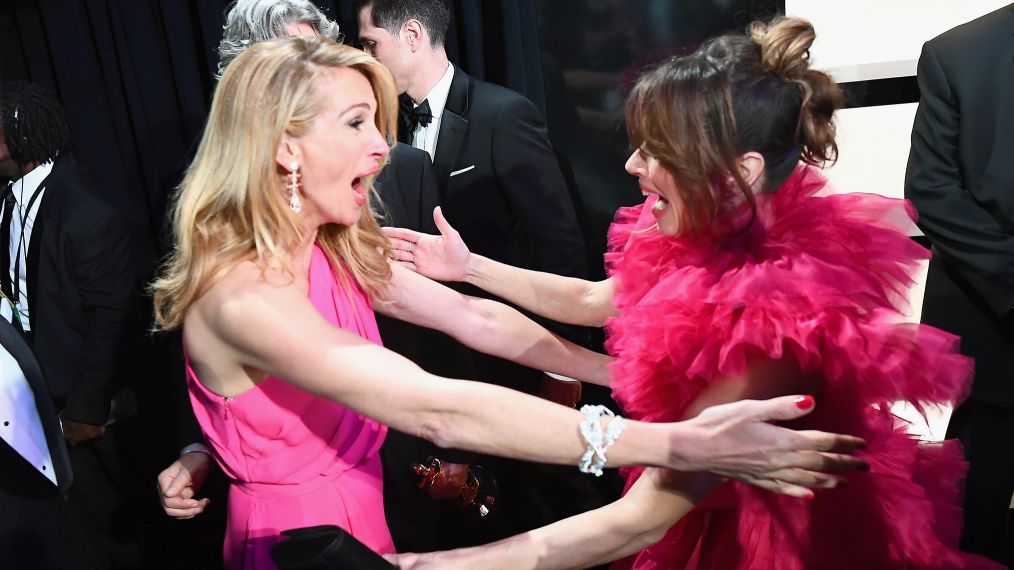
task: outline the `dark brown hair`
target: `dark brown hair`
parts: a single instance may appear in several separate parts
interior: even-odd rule
[[[818,166],[838,158],[832,114],[844,103],[841,90],[827,74],[809,68],[808,51],[816,35],[810,22],[797,18],[777,18],[769,24],[754,22],[747,33],[721,36],[708,41],[690,56],[671,58],[644,74],[633,88],[625,109],[630,142],[656,157],[674,177],[683,208],[682,226],[694,232],[710,226],[712,220],[730,205],[746,202],[754,209],[754,195],[737,167],[738,158],[747,152],[758,152],[765,160],[763,191],[774,191],[786,181],[800,160]]]

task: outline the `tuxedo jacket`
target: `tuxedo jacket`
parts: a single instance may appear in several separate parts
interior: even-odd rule
[[[433,165],[437,181],[437,200],[449,222],[458,230],[471,251],[511,265],[577,277],[587,277],[584,244],[571,198],[541,115],[533,103],[511,90],[474,79],[456,67],[439,130]],[[397,549],[405,551],[428,551],[486,543],[560,519],[545,491],[548,486],[563,503],[601,506],[602,500],[590,503],[573,498],[575,485],[557,480],[546,486],[543,474],[536,465],[450,449],[441,449],[428,442],[390,429],[382,453],[385,469],[385,512]],[[457,508],[452,502],[432,500],[417,488],[417,479],[408,468],[414,463],[424,463],[430,455],[455,463],[481,464],[498,484],[497,506],[483,519],[470,510]],[[422,346],[423,356],[444,369],[430,371],[460,378],[466,370],[452,370],[456,366],[474,369],[474,378],[534,394],[542,381],[539,373],[509,362],[469,351],[464,355],[459,344],[453,349],[434,350],[432,345]],[[571,338],[580,339],[581,332],[546,322],[542,323]],[[480,290],[455,283],[455,289],[469,294],[490,297]],[[432,225],[430,205],[418,223]],[[407,144],[411,134],[401,131],[400,140]]]
[[[919,61],[918,80],[921,96],[912,134],[912,143],[905,183],[906,197],[912,201],[919,213],[919,225],[930,241],[933,249],[923,308],[923,322],[962,336],[962,351],[976,360],[976,375],[971,397],[1014,410],[1014,272],[1014,3],[952,30],[926,43]]]
[[[391,151],[389,163],[378,175],[374,185],[380,203],[375,205],[382,225],[407,228],[436,235],[438,231],[433,220],[433,209],[441,204],[439,186],[429,155],[424,151],[405,144],[397,144]]]
[[[537,108],[526,98],[506,88],[477,80],[456,67],[442,116],[433,163],[439,186],[439,201],[446,218],[459,232],[471,251],[511,265],[584,278],[587,272],[583,241],[572,202],[543,119]],[[409,142],[410,133],[401,132],[402,142]]]
[[[5,468],[0,470],[0,478],[10,475],[19,480],[36,479],[60,493],[66,493],[72,481],[73,477],[65,442],[54,404],[48,394],[48,390],[40,367],[31,350],[14,327],[4,319],[0,318],[0,346],[14,358],[28,382],[33,394],[39,419],[40,419],[54,467],[57,485],[53,486],[49,479],[25,461],[4,462]],[[4,441],[0,439],[0,446],[4,447],[4,454],[12,458],[18,453]],[[16,513],[10,512],[6,509],[0,509],[0,518],[8,515],[16,517]],[[0,485],[0,493],[12,492],[8,485]]]
[[[392,151],[390,162],[378,176],[374,186],[381,201],[378,207],[382,225],[406,228],[432,234],[438,233],[433,218],[433,209],[440,204],[438,183],[428,154],[424,151],[405,144],[397,144]],[[439,332],[378,314],[377,318],[382,340],[386,347],[408,358],[427,371],[440,376],[471,379],[474,375],[470,351],[450,337]]]
[[[14,327],[4,319],[0,319],[0,346],[16,360],[33,393],[35,404],[55,470],[57,485],[32,466],[5,441],[0,441],[0,520],[0,565],[12,568],[81,568],[97,570],[107,567],[104,557],[94,546],[94,539],[80,513],[73,510],[73,503],[68,495],[73,476],[65,442],[54,405],[48,394],[41,369],[28,346]]]
[[[121,214],[96,196],[91,177],[71,156],[57,158],[45,185],[27,252],[27,282],[33,351],[42,369],[51,396],[63,418],[94,425],[104,425],[109,418],[112,401],[124,384],[123,373],[129,340],[130,320],[137,302],[137,292],[127,225]],[[0,267],[9,267],[9,221],[5,220],[0,231]],[[10,274],[4,270],[0,278],[8,280]]]

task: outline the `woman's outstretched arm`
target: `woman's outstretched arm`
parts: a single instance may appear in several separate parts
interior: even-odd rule
[[[646,471],[622,498],[607,505],[507,539],[483,546],[431,553],[390,555],[385,557],[403,570],[461,570],[480,568],[488,570],[551,570],[588,567],[607,563],[641,551],[661,540],[667,529],[692,510],[697,501],[713,489],[719,479],[705,474],[686,474],[654,468]]]
[[[394,245],[397,260],[410,269],[435,280],[467,282],[536,314],[563,323],[590,326],[602,326],[607,318],[616,314],[612,301],[613,286],[611,279],[595,282],[514,267],[471,253],[458,234],[445,219],[438,207],[434,212],[434,220],[442,235],[434,236],[402,228],[384,228]]]
[[[413,570],[471,568],[500,569],[540,569],[583,568],[607,563],[643,550],[661,540],[669,528],[691,511],[695,504],[715,488],[721,480],[709,475],[673,471],[654,468],[646,470],[622,498],[608,505],[489,545],[435,553],[391,555],[387,558],[403,569]],[[745,376],[716,382],[698,396],[683,416],[688,419],[697,415],[709,406],[754,397],[768,397],[788,391],[813,391],[820,388],[816,378],[802,372],[792,359],[756,361]]]
[[[399,430],[429,439],[438,445],[539,462],[576,465],[587,447],[579,434],[580,412],[511,390],[482,383],[444,379],[426,373],[407,359],[327,323],[291,279],[278,279],[281,284],[244,280],[229,288],[220,283],[201,302],[202,309],[188,316],[185,339],[199,377],[225,397],[249,388],[266,373],[280,377],[301,388],[340,403]],[[637,465],[662,466],[685,471],[711,471],[721,475],[766,482],[784,493],[808,494],[801,485],[826,484],[838,480],[834,476],[814,472],[859,469],[866,464],[861,460],[844,454],[863,444],[858,438],[818,432],[796,432],[767,423],[797,417],[806,414],[788,398],[766,402],[742,402],[711,410],[688,422],[661,424],[631,423],[608,454],[610,466]],[[202,369],[212,357],[228,362],[243,372],[244,381],[221,383],[222,370]],[[771,479],[765,474],[783,470],[788,464],[799,469],[800,475]]]
[[[379,313],[443,332],[470,348],[533,368],[608,387],[610,379],[608,366],[612,358],[576,345],[552,333],[513,308],[496,301],[464,295],[445,286],[406,269],[398,264],[392,264],[393,274],[386,299],[375,302],[375,308]]]

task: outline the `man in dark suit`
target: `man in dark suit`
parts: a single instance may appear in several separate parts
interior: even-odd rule
[[[76,481],[74,489],[78,506],[85,511],[100,537],[102,550],[117,564],[127,567],[137,563],[138,547],[132,536],[136,532],[124,518],[127,506],[122,501],[121,456],[116,447],[118,421],[132,414],[133,402],[125,388],[123,373],[132,312],[138,297],[126,224],[120,214],[97,197],[90,176],[70,157],[70,141],[66,118],[54,96],[40,87],[22,82],[0,84],[0,120],[2,127],[1,172],[13,181],[7,189],[0,225],[0,289],[11,302],[0,305],[0,316],[17,325],[43,370],[48,394],[60,416]]]
[[[528,99],[503,87],[476,80],[449,62],[443,45],[450,15],[444,0],[368,0],[357,5],[360,43],[391,71],[403,105],[398,140],[427,152],[432,158],[439,185],[439,202],[445,215],[475,252],[512,265],[578,277],[586,277],[584,246],[574,208],[540,112]],[[387,472],[385,491],[389,524],[398,549],[422,550],[480,543],[538,526],[575,511],[598,506],[602,500],[588,488],[594,499],[578,498],[571,489],[582,481],[561,480],[557,468],[537,468],[528,464],[434,448],[430,443],[393,432],[383,450]],[[467,479],[465,464],[481,463],[500,487],[490,515],[482,518],[461,510],[432,512],[439,507],[417,505],[412,513],[390,507],[409,504],[420,493],[410,472],[396,469],[401,463],[425,462],[428,454],[444,459],[443,467]],[[537,395],[542,391],[545,375],[504,361],[473,352],[474,377]],[[557,331],[581,342],[581,332],[546,323]],[[424,532],[437,540],[421,535],[419,519],[429,521]],[[489,295],[463,286],[465,292],[482,296]],[[562,511],[552,503],[564,496]]]
[[[0,434],[0,531],[0,559],[5,567],[51,569],[98,569],[108,567],[101,553],[96,550],[87,524],[73,508],[74,502],[68,493],[73,477],[63,433],[39,365],[17,329],[4,319],[0,319]]]
[[[919,213],[919,225],[932,244],[933,256],[930,266],[923,309],[923,321],[961,336],[962,352],[976,359],[976,375],[969,399],[955,410],[946,436],[960,438],[970,464],[965,493],[965,523],[961,548],[1012,564],[1009,545],[1004,544],[1014,483],[1014,239],[1014,4],[948,31],[925,44],[919,63],[918,76],[921,98],[914,125],[905,189]]]

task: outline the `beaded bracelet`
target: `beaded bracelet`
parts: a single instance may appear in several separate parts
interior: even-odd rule
[[[580,410],[584,417],[580,425],[580,432],[588,446],[579,463],[579,470],[584,473],[590,473],[600,477],[607,461],[606,451],[619,437],[625,427],[625,422],[623,418],[615,414],[605,406],[599,405],[594,406],[585,405]],[[612,419],[604,430],[601,421],[604,416]]]

